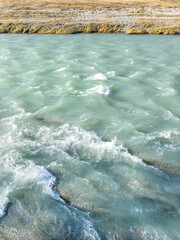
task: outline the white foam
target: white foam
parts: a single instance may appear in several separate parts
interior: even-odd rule
[[[125,151],[121,154],[128,159],[130,159],[134,162],[136,163],[140,163],[144,165],[145,164],[141,161],[143,160],[138,157],[134,155],[132,155],[127,151]]]
[[[96,93],[102,95],[109,95],[110,91],[108,87],[107,86],[99,85],[95,87],[88,90],[87,91],[88,96],[89,94],[93,94]]]
[[[148,142],[149,141],[158,140],[159,138],[166,139],[170,142],[169,143],[173,142],[174,137],[179,136],[179,131],[173,130],[169,130],[165,131],[157,132],[147,133],[138,132],[138,136],[133,136],[130,141],[132,142],[136,141],[136,143]],[[174,144],[175,146],[175,143]]]
[[[109,71],[108,73],[107,71],[107,76],[110,77],[115,77],[115,71]]]
[[[56,179],[45,167],[34,164],[32,161],[29,161],[29,164],[26,168],[24,165],[18,166],[14,169],[14,174],[15,172],[14,179],[15,181],[20,184],[24,185],[25,182],[34,182],[42,186],[43,190],[43,193],[50,195],[56,199],[60,199],[59,195],[54,191],[53,190],[52,188],[55,183]]]
[[[133,73],[133,74],[129,76],[129,78],[133,78],[139,74],[139,72],[137,72]]]
[[[35,87],[30,86],[28,89],[32,90],[33,89],[39,89],[41,87],[39,86],[33,86]]]
[[[104,80],[102,81],[107,80],[107,78],[104,74],[100,73],[98,73],[94,75],[87,78],[85,79],[88,80]]]
[[[120,155],[121,156],[134,162],[141,162],[141,159],[131,155],[126,148],[119,144],[115,138],[110,141],[104,141],[93,132],[87,131],[79,127],[75,126],[70,126],[69,124],[65,124],[55,129],[44,126],[40,128],[36,134],[35,138],[37,138],[38,146],[51,155],[59,151],[70,152],[74,156],[81,159],[86,159],[90,162],[97,162],[103,159],[107,159],[107,161],[116,161],[115,159],[119,160]]]
[[[62,67],[58,69],[57,68],[56,72],[61,72],[66,70],[68,68],[66,67]]]
[[[176,144],[165,144],[164,147],[169,150],[176,152],[176,151],[180,151],[180,146]]]
[[[3,190],[1,190],[0,199],[0,217],[4,216],[6,212],[7,205],[9,202],[8,196],[9,190],[8,186],[7,188],[6,188]]]
[[[92,222],[84,218],[83,217],[84,222],[83,220],[83,226],[84,224],[83,229],[84,227],[83,232],[83,239],[99,240],[100,240],[100,238],[98,234],[94,228]]]
[[[161,138],[170,139],[172,135],[178,136],[179,134],[179,132],[178,131],[168,130],[170,131],[155,132],[147,134],[146,133],[146,138],[149,140],[153,140],[157,138]]]
[[[175,93],[175,90],[171,87],[169,86],[165,87],[164,85],[157,83],[155,87],[155,88],[159,90],[157,94],[155,95],[159,96],[170,95]]]
[[[169,120],[174,119],[176,122],[177,120],[179,124],[179,118],[174,115],[173,113],[168,110],[167,110],[165,114],[167,114],[165,116],[165,120]]]
[[[3,182],[6,187],[4,190],[0,185],[0,218],[4,215],[6,211],[7,205],[9,202],[9,197],[8,199],[9,194],[15,190],[20,188],[24,188],[28,184],[34,184],[40,187],[41,191],[45,194],[49,195],[56,199],[60,200],[59,194],[53,190],[53,186],[56,180],[56,179],[45,167],[37,165],[31,161],[25,161],[21,153],[15,149],[23,146],[28,147],[29,142],[25,140],[23,142],[18,140],[17,135],[15,140],[12,135],[6,134],[5,139],[3,135],[0,141],[1,148],[3,145],[3,149],[0,150],[1,157],[0,161],[1,165],[0,174],[4,180]],[[21,135],[20,131],[14,130],[18,132],[18,138]],[[2,141],[6,139],[5,146]]]
[[[151,224],[150,226],[140,227],[135,231],[139,230],[138,231],[139,236],[140,234],[141,239],[157,240],[161,240],[161,239],[166,240],[170,240],[173,238],[169,238],[165,232],[164,233],[162,229],[158,227],[158,224],[155,229]]]

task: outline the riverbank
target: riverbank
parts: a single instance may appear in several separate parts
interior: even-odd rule
[[[57,1],[56,4],[46,0],[46,1],[41,0],[30,4],[24,0],[17,3],[15,1],[3,2],[0,3],[0,33],[38,33],[42,34],[51,33],[60,34],[83,33],[121,33],[132,34],[137,33],[144,34],[148,33],[161,34],[180,34],[180,2],[158,2],[154,3],[153,1],[146,3],[140,1],[138,2],[132,2],[124,1],[120,3],[111,1],[107,2],[106,0],[95,2],[87,3],[84,1],[78,2],[76,1],[72,3],[70,1],[65,3],[61,0]]]

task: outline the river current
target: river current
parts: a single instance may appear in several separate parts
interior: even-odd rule
[[[180,240],[180,51],[180,36],[135,35],[131,36],[120,34],[81,34],[77,35],[0,35],[0,240],[15,240],[121,240]]]

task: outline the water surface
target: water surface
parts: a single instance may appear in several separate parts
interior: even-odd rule
[[[130,240],[176,240],[180,239],[180,123],[180,36],[129,36],[118,34],[105,35],[89,34],[65,36],[51,35],[1,35],[0,40],[0,239],[34,239],[79,240],[92,239],[113,240],[117,239]]]

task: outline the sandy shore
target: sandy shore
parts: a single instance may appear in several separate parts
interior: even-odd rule
[[[89,2],[84,0],[82,1],[70,1],[57,0],[55,3],[49,0],[42,0],[31,3],[25,0],[19,1],[2,1],[0,4],[0,33],[54,33],[59,34],[82,33],[90,33],[94,32],[107,33],[124,33],[131,34],[135,33],[174,34],[180,34],[180,1],[176,2],[151,1],[147,2],[138,1],[128,1],[126,0],[122,1],[102,0],[97,2],[93,1]]]

